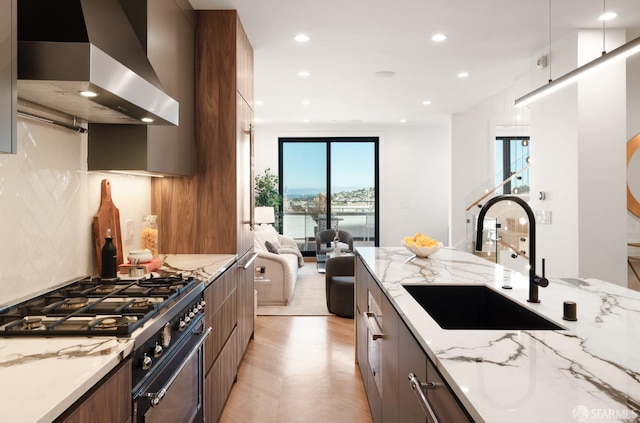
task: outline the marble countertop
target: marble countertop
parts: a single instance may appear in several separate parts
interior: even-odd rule
[[[539,289],[540,304],[528,303],[528,277],[468,253],[446,248],[426,259],[408,260],[412,254],[402,247],[392,248],[358,247],[358,252],[416,338],[474,419],[491,423],[508,422],[637,422],[640,418],[640,293],[597,279],[551,279],[548,287]],[[404,284],[484,284],[562,326],[566,330],[443,330],[402,286]],[[574,322],[562,320],[564,301],[576,301],[578,320]],[[506,282],[514,288],[507,290],[501,288]]]
[[[0,399],[1,421],[14,422],[50,422],[62,413],[133,351],[135,342],[135,332],[132,338],[98,337],[90,338],[86,337],[24,338],[0,337],[0,389]],[[163,255],[163,265],[158,271],[166,275],[181,273],[185,276],[193,276],[206,283],[211,282],[236,260],[236,256],[227,254],[195,255]],[[151,321],[135,331],[142,331]]]

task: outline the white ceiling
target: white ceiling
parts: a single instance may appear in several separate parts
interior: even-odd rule
[[[255,97],[265,103],[255,107],[256,122],[265,124],[282,123],[301,123],[306,119],[314,123],[357,122],[394,124],[405,118],[408,124],[423,124],[438,121],[450,114],[463,111],[511,85],[528,72],[531,58],[548,47],[550,37],[556,39],[575,29],[603,27],[597,18],[605,8],[617,12],[619,16],[606,24],[606,28],[640,28],[640,0],[551,0],[551,14],[548,0],[227,0],[189,0],[195,9],[236,9],[254,49],[255,61]],[[435,32],[445,33],[449,38],[439,45],[430,40]],[[306,43],[298,43],[292,38],[299,33],[306,33],[311,39]],[[375,77],[374,72],[393,71],[397,75],[392,78]],[[465,79],[458,79],[457,74],[464,71],[471,75]],[[298,77],[298,71],[311,72],[308,78]],[[422,105],[423,100],[430,100],[432,105]]]

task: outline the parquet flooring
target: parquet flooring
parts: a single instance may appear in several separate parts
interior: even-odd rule
[[[353,320],[330,316],[258,316],[256,320],[255,337],[251,342],[239,370],[237,378],[219,423],[368,423],[372,421],[359,370],[355,361]]]

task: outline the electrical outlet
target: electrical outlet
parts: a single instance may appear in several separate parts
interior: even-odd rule
[[[258,274],[264,274],[266,269],[265,268],[264,266],[256,266],[255,269],[255,273]]]

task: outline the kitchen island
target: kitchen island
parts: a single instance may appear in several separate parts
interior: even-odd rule
[[[402,247],[394,248],[358,247],[357,257],[380,288],[428,358],[439,372],[468,415],[475,421],[497,423],[504,422],[639,421],[640,410],[640,293],[596,279],[551,279],[548,287],[539,289],[540,303],[528,303],[529,277],[464,252],[445,248],[428,258],[411,258],[411,253]],[[561,326],[563,330],[443,330],[402,285],[426,285],[430,284],[479,284],[488,286]],[[574,301],[577,305],[577,321],[563,320],[563,301]],[[406,375],[399,375],[399,384],[408,383]],[[360,283],[362,275],[356,275],[356,284]],[[513,289],[503,289],[503,285],[510,285]]]
[[[79,399],[104,377],[130,355],[134,348],[135,332],[131,338],[101,337],[30,337],[26,338],[0,337],[0,379],[4,382],[0,388],[0,406],[2,410],[0,421],[15,422],[51,422]],[[163,256],[163,264],[158,273],[169,275],[181,273],[185,276],[193,276],[206,284],[218,277],[236,259],[235,255],[223,254],[214,255],[171,255]],[[146,323],[136,331],[142,331],[150,323]]]

